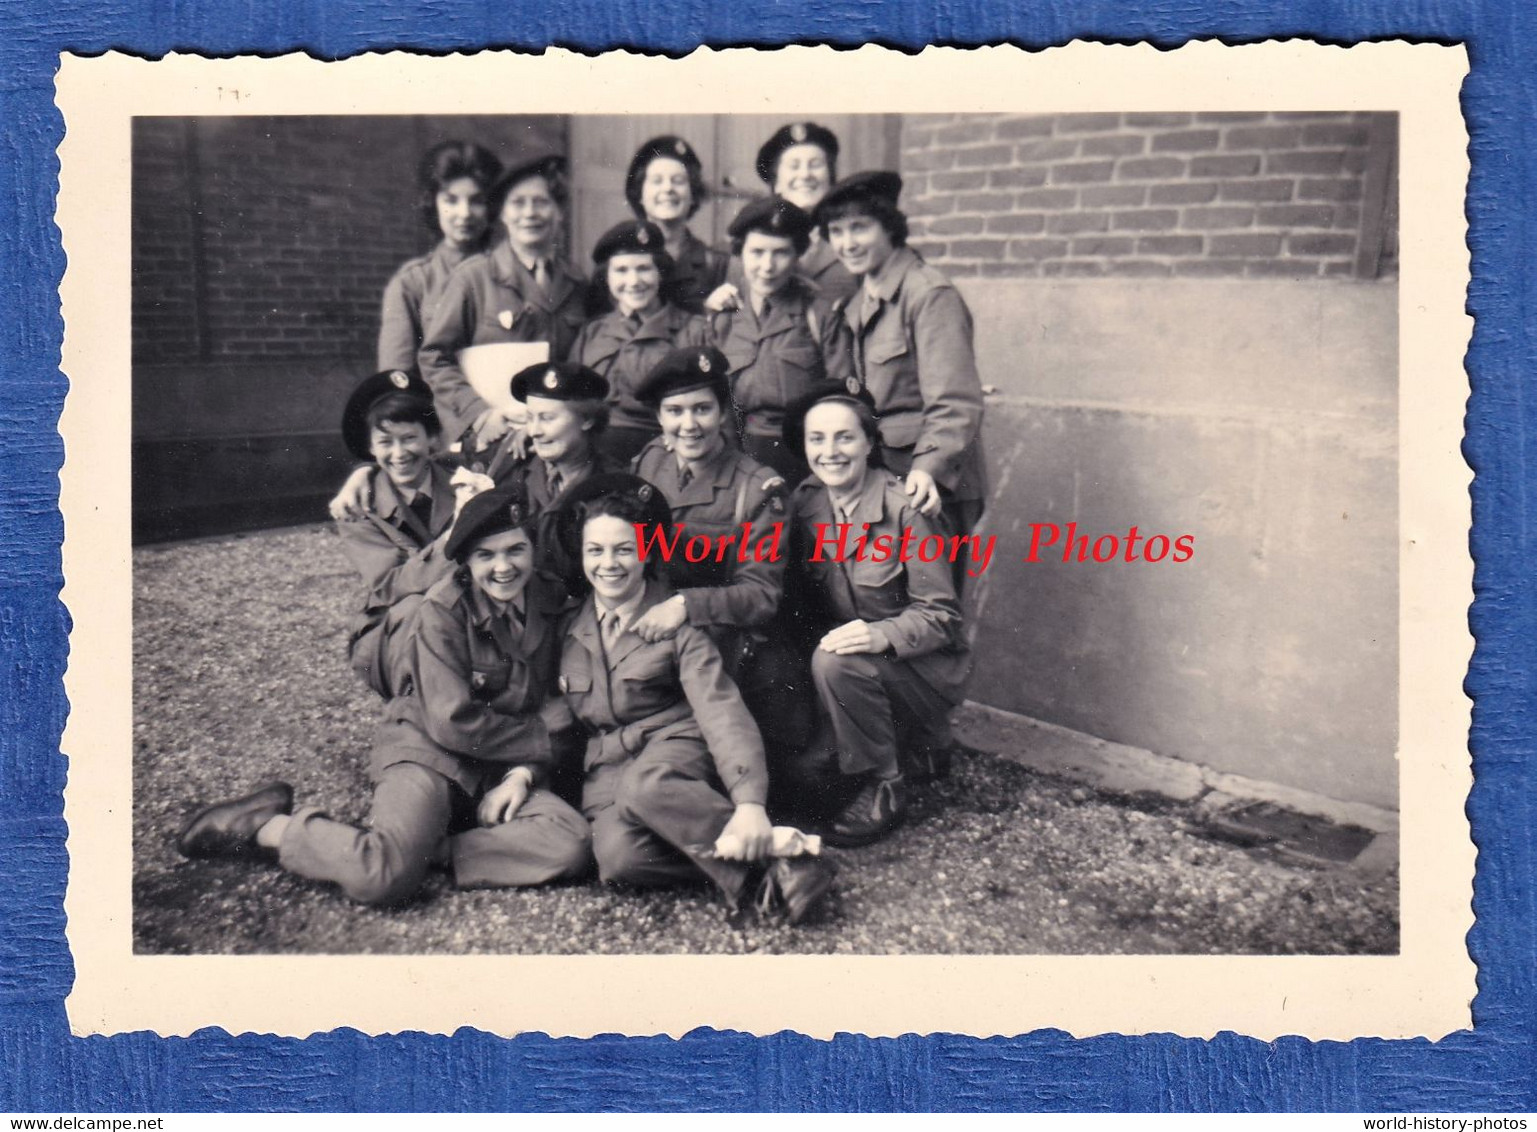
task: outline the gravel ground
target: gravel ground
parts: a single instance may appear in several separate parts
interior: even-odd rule
[[[1381,954],[1397,951],[1397,879],[1298,865],[1204,838],[1182,807],[1134,805],[1040,776],[996,756],[962,752],[948,781],[917,790],[911,823],[881,845],[828,853],[841,872],[824,912],[801,927],[729,926],[704,888],[642,893],[609,891],[592,884],[529,891],[457,892],[436,874],[418,901],[393,911],[359,908],[330,889],[258,864],[183,861],[174,851],[174,835],[198,806],[280,777],[338,818],[361,820],[367,811],[366,755],[378,703],[344,663],[345,626],[356,584],[329,529],[302,527],[135,551],[135,641],[134,938],[141,953],[1005,953]]]

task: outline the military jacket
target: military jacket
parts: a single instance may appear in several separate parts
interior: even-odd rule
[[[925,470],[958,501],[986,498],[985,468],[980,438],[984,399],[974,356],[972,318],[962,296],[946,278],[906,247],[896,249],[880,270],[875,287],[880,302],[866,319],[862,290],[846,300],[841,309],[850,334],[854,371],[875,400],[888,467],[904,476],[910,467]]]
[[[373,505],[363,517],[336,524],[344,554],[363,579],[368,594],[367,605],[390,605],[403,593],[421,593],[442,575],[441,562],[429,567],[425,585],[421,578],[423,553],[452,525],[455,501],[449,470],[435,460],[430,466],[430,477],[425,488],[431,499],[430,519],[424,525],[406,506],[381,468],[372,468],[367,489]]]
[[[604,653],[594,599],[590,594],[566,624],[558,685],[573,713],[590,735],[584,763],[588,774],[602,766],[621,763],[640,753],[650,741],[675,737],[701,740],[709,751],[722,785],[734,804],[766,802],[768,778],[761,736],[732,680],[727,676],[719,650],[703,631],[685,623],[673,637],[649,644],[626,628],[611,655]],[[670,596],[666,585],[651,581],[636,616]]]
[[[377,370],[414,368],[433,306],[441,288],[453,270],[471,254],[443,241],[432,252],[408,261],[399,268],[387,285],[382,300],[377,355]]]
[[[716,344],[729,361],[732,400],[746,431],[754,435],[776,437],[782,434],[784,407],[818,387],[842,386],[851,368],[849,336],[839,315],[835,315],[830,304],[821,299],[812,285],[797,277],[790,280],[777,294],[769,298],[766,316],[755,315],[745,293],[739,310],[714,315],[710,321]]]
[[[667,282],[667,293],[675,304],[692,313],[703,313],[705,299],[726,280],[730,258],[726,253],[711,248],[685,228],[672,271]]]
[[[433,389],[437,409],[448,435],[457,437],[487,406],[470,386],[458,364],[458,351],[470,346],[493,343],[548,342],[553,360],[566,356],[585,320],[585,279],[566,264],[553,262],[548,292],[544,292],[504,239],[484,254],[470,257],[449,275],[433,305],[418,358],[423,377]]]
[[[636,387],[674,347],[708,345],[711,333],[705,319],[671,304],[665,304],[642,320],[638,326],[616,310],[600,316],[584,326],[569,353],[569,360],[589,367],[606,378],[610,384],[611,423],[622,427],[658,429],[655,410],[635,398]]]
[[[737,541],[724,561],[685,562],[680,550],[663,569],[673,588],[683,593],[689,624],[709,630],[720,628],[758,628],[772,621],[782,597],[788,538],[781,535],[778,560],[737,562],[736,548],[741,544],[743,524],[748,525],[751,548],[788,520],[785,481],[775,472],[728,444],[705,464],[684,487],[678,460],[659,437],[648,445],[633,462],[634,473],[656,486],[667,500],[684,541],[695,535],[735,536]],[[719,644],[722,634],[711,632]]]
[[[821,617],[822,632],[858,618],[883,629],[897,658],[907,661],[915,671],[951,703],[961,703],[970,669],[970,654],[948,559],[922,562],[915,552],[920,539],[944,534],[943,529],[913,507],[900,479],[881,469],[870,469],[849,520],[851,525],[842,562],[833,551],[839,522],[825,485],[810,477],[793,492],[794,536],[790,557]],[[872,540],[889,536],[891,551],[884,561],[854,559],[856,539],[863,534]],[[904,530],[912,530],[910,561],[899,561],[896,552]],[[820,561],[813,561],[819,524],[826,524]]]
[[[479,590],[456,574],[443,579],[427,591],[414,617],[408,673],[399,692],[386,706],[373,757],[375,774],[398,762],[414,762],[440,772],[472,795],[516,764],[529,767],[538,782],[547,773],[552,757],[548,730],[537,713],[552,685],[560,648],[558,608],[532,579],[525,593],[525,624],[519,628],[510,614],[497,611]]]

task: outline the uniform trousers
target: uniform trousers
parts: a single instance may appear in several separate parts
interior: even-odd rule
[[[452,832],[474,820],[469,797],[450,779],[418,763],[400,762],[383,769],[374,790],[368,829],[334,821],[312,807],[300,808],[286,827],[278,852],[282,868],[307,878],[337,883],[349,898],[364,904],[394,904],[408,899],[419,890],[431,865],[444,859],[445,843],[456,886],[463,888],[531,886],[584,875],[591,861],[590,833],[580,814],[547,790],[534,789],[510,822]]]
[[[951,740],[949,717],[952,706],[905,660],[885,654],[835,654],[817,648],[812,654],[812,676],[837,756],[838,768],[844,775],[876,774],[882,777],[894,777],[900,770],[899,748],[910,751],[947,749]]]
[[[349,660],[352,667],[374,691],[386,700],[393,698],[410,669],[411,637],[404,631],[422,600],[421,594],[407,594],[379,614],[375,614],[362,629],[357,631],[349,646]]]
[[[735,806],[722,789],[706,744],[696,736],[663,734],[652,738],[640,752],[627,761],[593,767],[583,790],[583,809],[591,823],[593,853],[602,882],[647,887],[662,886],[708,878],[735,908],[746,890],[750,869],[742,863],[712,858],[707,853],[734,814]]]

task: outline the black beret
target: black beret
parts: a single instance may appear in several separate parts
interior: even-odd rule
[[[902,187],[902,179],[897,173],[888,171],[868,171],[855,174],[836,183],[818,205],[816,210],[818,218],[840,203],[865,200],[874,198],[883,200],[893,207],[897,206]]]
[[[532,528],[529,504],[520,481],[514,480],[474,496],[464,504],[455,520],[445,545],[446,557],[463,564],[477,540],[522,527]]]
[[[723,405],[730,404],[728,373],[730,364],[724,354],[710,346],[674,348],[646,376],[635,388],[635,399],[654,406],[666,397],[675,393],[706,387],[711,388]]]
[[[430,434],[441,430],[434,408],[431,389],[413,368],[408,370],[383,371],[365,378],[353,391],[345,405],[341,427],[342,436],[349,451],[362,460],[373,461],[367,417],[370,410],[381,399],[395,394],[421,400],[423,410],[421,419]]]
[[[798,206],[780,197],[769,197],[752,201],[742,208],[728,228],[728,234],[734,240],[744,239],[749,232],[758,232],[791,239],[800,252],[808,246],[814,223],[810,215]]]
[[[759,150],[756,161],[756,171],[761,180],[772,188],[775,184],[778,160],[785,150],[795,145],[808,144],[816,145],[826,153],[829,163],[835,163],[839,153],[839,143],[835,134],[819,124],[807,121],[786,124],[774,133]]]
[[[510,385],[511,396],[518,402],[525,402],[529,395],[561,401],[588,400],[606,400],[610,385],[604,377],[587,367],[575,362],[537,363],[525,368],[512,377]]]
[[[593,252],[593,258],[596,263],[604,263],[615,255],[624,254],[646,254],[666,256],[665,239],[660,229],[654,224],[644,221],[626,221],[611,228],[599,238]]]
[[[628,496],[637,502],[641,517],[638,521],[653,526],[669,527],[672,522],[671,506],[659,488],[640,477],[625,472],[603,472],[590,475],[563,492],[558,505],[557,530],[561,545],[571,562],[577,564],[581,563],[580,529],[586,503],[607,496]]]
[[[791,453],[804,454],[804,421],[810,410],[819,404],[828,401],[842,402],[854,406],[863,406],[873,418],[876,414],[876,406],[872,395],[851,375],[843,388],[836,386],[825,386],[797,398],[786,407],[782,428],[783,443]]]
[[[645,169],[653,159],[660,157],[673,159],[696,171],[702,170],[702,164],[696,152],[686,140],[674,135],[665,135],[651,138],[637,149],[629,166],[626,178],[627,182],[643,176]]]
[[[565,176],[569,164],[565,156],[557,154],[546,154],[514,164],[507,169],[498,181],[494,197],[502,198],[521,181],[533,176],[541,176],[549,183]]]

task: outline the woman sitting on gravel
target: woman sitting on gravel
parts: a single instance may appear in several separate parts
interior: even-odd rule
[[[310,806],[292,813],[292,789],[281,781],[201,811],[181,833],[177,849],[189,858],[237,857],[274,859],[286,870],[312,879],[335,882],[350,899],[369,904],[396,904],[416,895],[433,863],[448,865],[459,888],[527,886],[580,877],[591,867],[590,835],[582,816],[544,787],[551,765],[551,733],[569,726],[572,718],[561,700],[546,700],[561,642],[549,599],[532,586],[534,552],[526,499],[511,487],[481,494],[464,505],[445,548],[460,569],[427,592],[410,627],[412,663],[398,695],[387,704],[370,762],[375,785],[368,825],[362,828],[332,820]]]
[[[802,614],[822,634],[811,654],[811,674],[823,715],[824,733],[796,766],[789,792],[801,799],[847,798],[824,833],[828,844],[849,847],[877,841],[899,825],[907,808],[904,758],[930,776],[948,768],[950,744],[949,712],[962,701],[971,659],[948,563],[855,556],[856,539],[899,545],[906,531],[914,544],[943,530],[919,508],[900,480],[880,465],[879,431],[871,397],[863,391],[814,394],[786,411],[785,444],[803,447],[813,475],[793,493],[794,536],[790,558],[811,607]]]
[[[760,912],[782,912],[791,924],[801,920],[831,887],[833,868],[815,857],[775,858],[766,869],[759,865],[773,849],[774,835],[765,811],[768,783],[761,738],[712,641],[700,630],[685,622],[669,637],[647,642],[634,629],[670,592],[656,576],[656,556],[641,563],[637,533],[661,534],[671,520],[666,500],[654,486],[634,476],[610,475],[591,478],[570,491],[560,513],[562,532],[580,562],[591,592],[567,625],[558,681],[565,702],[589,736],[584,759],[583,810],[592,825],[593,852],[603,882],[646,887],[709,879],[734,914],[752,900]]]

